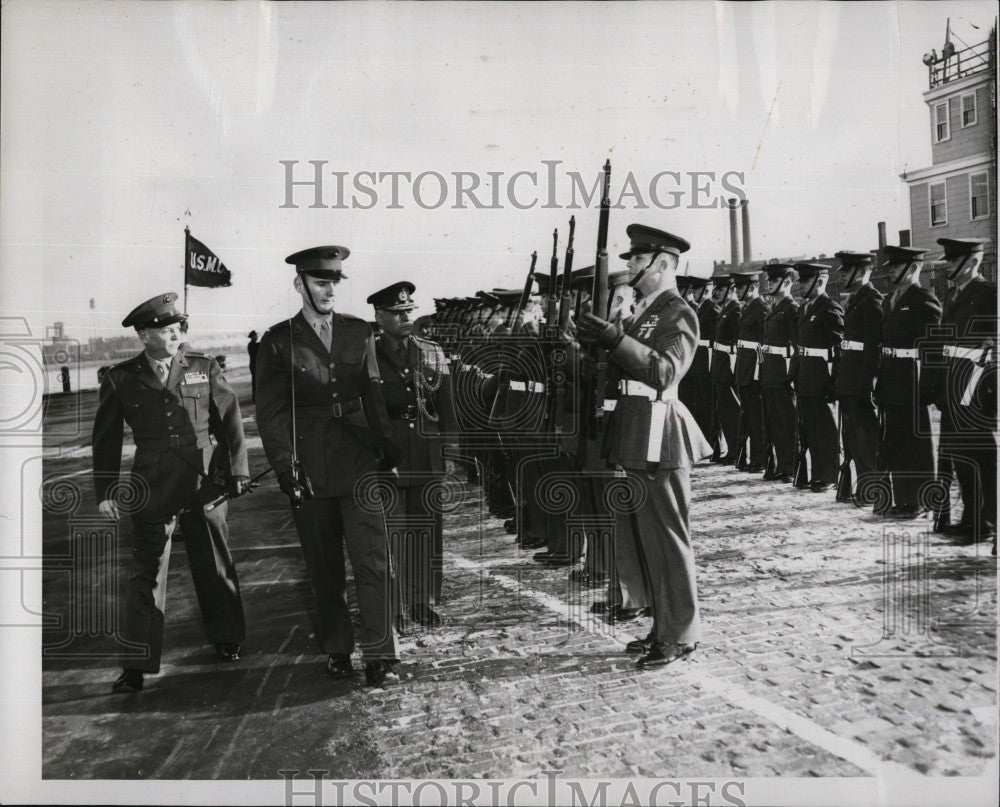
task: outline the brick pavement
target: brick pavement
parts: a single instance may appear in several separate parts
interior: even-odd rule
[[[461,508],[447,515],[443,627],[409,634],[402,641],[401,683],[381,691],[365,690],[359,682],[327,680],[303,609],[307,593],[301,557],[285,501],[271,478],[256,494],[233,504],[230,522],[249,623],[245,657],[236,665],[217,665],[202,640],[183,548],[175,546],[169,576],[165,667],[141,695],[117,699],[106,693],[117,666],[100,658],[46,660],[43,681],[43,774],[55,778],[276,778],[280,769],[324,768],[339,778],[519,777],[557,769],[569,776],[865,776],[886,764],[935,775],[978,775],[996,768],[996,566],[986,547],[957,548],[919,530],[927,521],[900,527],[824,497],[764,483],[728,468],[704,465],[694,469],[692,521],[705,632],[703,646],[688,660],[654,673],[639,673],[623,651],[624,641],[647,632],[648,620],[614,628],[589,616],[588,606],[604,592],[570,585],[568,570],[542,570],[482,509],[478,488],[468,489]],[[45,610],[65,609],[66,577],[50,569],[45,576]],[[46,553],[66,546],[66,514],[48,513],[45,518]],[[46,473],[71,474],[85,468],[86,458],[47,462]],[[263,456],[255,449],[251,466],[263,468]],[[883,624],[895,625],[895,632],[883,639]]]

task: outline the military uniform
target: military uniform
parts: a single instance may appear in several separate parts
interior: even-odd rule
[[[883,295],[868,282],[853,291],[846,303],[844,317],[844,334],[840,346],[836,390],[842,421],[842,437],[845,450],[854,462],[858,480],[857,501],[868,502],[867,487],[876,479],[875,450],[878,433],[878,424],[872,393],[881,355],[881,327]],[[871,265],[873,258],[869,253],[837,252],[842,271],[851,272],[848,289],[857,271]]]
[[[836,484],[838,469],[838,431],[831,404],[835,400],[836,354],[844,331],[842,307],[824,293],[803,302],[799,314],[798,344],[791,374],[795,382],[798,410],[811,464],[811,487],[814,492],[823,492]],[[820,276],[825,276],[829,270],[823,263],[797,263],[796,268],[802,281],[815,283]]]
[[[795,399],[789,383],[789,368],[798,343],[799,306],[789,295],[773,303],[764,320],[761,371],[761,382],[767,440],[773,448],[775,457],[775,471],[769,478],[790,482],[795,467],[796,449]],[[790,264],[770,264],[766,268],[770,281],[779,281],[783,278],[797,278],[797,273]]]
[[[95,496],[98,503],[114,498],[120,471],[124,423],[130,425],[136,449],[132,470],[132,551],[126,594],[123,638],[136,645],[143,658],[128,650],[123,661],[126,669],[147,673],[158,673],[162,652],[167,577],[172,535],[179,520],[206,635],[215,645],[241,642],[245,635],[245,621],[236,570],[228,545],[227,508],[225,501],[206,514],[202,505],[222,491],[214,465],[222,465],[222,475],[248,477],[247,455],[238,400],[216,361],[202,353],[178,351],[169,362],[169,375],[159,381],[145,352],[110,368],[102,380],[92,439]],[[181,316],[174,307],[176,293],[154,298],[133,311],[122,325],[154,328],[177,322]]]
[[[704,435],[712,436],[712,429],[714,401],[712,386],[711,366],[712,356],[712,343],[715,339],[717,322],[720,312],[720,308],[711,295],[711,290],[707,288],[707,281],[695,281],[693,285],[700,288],[704,298],[699,305],[697,311],[700,335],[694,358],[688,373],[692,380],[695,391],[695,405],[691,411]]]
[[[426,623],[437,621],[430,607],[439,601],[442,585],[443,530],[441,505],[448,496],[435,495],[433,487],[445,474],[444,452],[456,453],[457,426],[453,398],[452,378],[444,351],[438,343],[415,336],[398,339],[382,334],[376,338],[376,351],[388,419],[388,438],[403,451],[397,466],[396,492],[387,513],[391,543],[396,557],[397,580],[403,599],[415,620]],[[370,296],[367,301],[378,310],[409,311],[415,307],[411,300],[414,287],[409,283],[397,283]]]
[[[371,327],[362,319],[337,313],[312,317],[328,329],[329,347],[303,311],[271,327],[262,338],[257,367],[257,422],[266,455],[285,489],[296,453],[315,493],[292,510],[316,603],[316,635],[325,652],[334,658],[351,654],[356,638],[347,604],[344,550],[345,543],[354,575],[361,626],[360,643],[365,663],[396,661],[396,647],[392,621],[389,548],[382,505],[375,476],[393,462],[392,444],[385,439],[388,428]],[[349,253],[344,247],[330,247],[304,251],[286,258],[302,276],[313,274],[326,279],[341,278],[340,260]],[[295,435],[293,446],[293,391]]]
[[[927,508],[927,500],[934,476],[934,461],[928,409],[933,381],[933,373],[922,372],[920,348],[931,334],[931,329],[940,321],[941,307],[934,293],[914,282],[903,288],[899,287],[883,301],[882,336],[882,363],[876,385],[876,399],[883,413],[885,450],[891,480],[894,505],[888,513],[893,516],[914,517]],[[906,267],[914,261],[921,261],[925,250],[888,246],[885,250],[891,264]]]
[[[745,439],[749,439],[749,458],[743,470],[754,473],[763,471],[766,463],[766,453],[762,391],[760,383],[760,347],[762,343],[764,319],[767,313],[767,305],[762,297],[756,296],[744,304],[740,316],[734,378],[739,394],[743,440],[738,448],[743,452]],[[737,287],[758,283],[758,272],[737,273],[732,274]]]
[[[711,370],[716,418],[726,445],[726,454],[722,459],[723,464],[735,464],[738,456],[740,425],[740,402],[737,394],[735,376],[735,359],[738,348],[741,306],[738,300],[730,299],[720,309],[713,344]],[[731,277],[715,278],[716,289],[732,285]]]
[[[940,446],[939,456],[954,463],[963,505],[962,520],[949,531],[971,542],[995,538],[997,511],[996,486],[997,456],[996,436],[997,420],[996,342],[997,336],[997,286],[977,275],[968,280],[945,306],[941,320],[941,367],[928,371],[932,378],[931,396],[941,413]],[[984,250],[985,239],[942,239],[937,242],[945,247],[945,258],[971,257]]]
[[[689,465],[708,456],[711,448],[691,414],[677,399],[677,386],[694,357],[699,335],[696,315],[673,288],[663,288],[642,303],[623,330],[593,317],[580,332],[585,339],[599,327],[598,345],[609,348],[609,381],[619,386],[619,397],[610,418],[603,454],[610,466],[622,468],[628,484],[641,492],[635,513],[618,513],[618,521],[634,518],[639,551],[649,581],[654,621],[646,655],[640,659],[640,666],[657,666],[690,651],[700,638],[701,632],[689,522],[690,492]],[[628,231],[633,247],[624,257],[671,251],[676,255],[688,248],[687,242],[670,234],[633,224]]]

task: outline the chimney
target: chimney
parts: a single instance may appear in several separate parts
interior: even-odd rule
[[[906,247],[911,246],[910,235],[910,229],[904,230],[899,230],[899,246]]]
[[[877,226],[878,228],[878,248],[881,253],[887,245],[886,234],[886,222],[878,222]]]
[[[751,250],[750,229],[748,208],[749,204],[749,200],[745,198],[742,202],[742,232],[743,260],[748,263],[752,260],[751,255]]]
[[[737,267],[740,263],[740,249],[738,231],[738,220],[737,211],[738,201],[733,198],[727,200],[729,207],[731,250],[731,264],[733,268]]]

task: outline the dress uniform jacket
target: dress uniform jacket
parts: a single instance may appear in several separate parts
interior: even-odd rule
[[[291,390],[294,383],[298,455],[318,497],[351,496],[356,478],[377,470],[380,453],[386,450],[377,437],[388,434],[386,411],[377,380],[373,338],[370,325],[358,318],[337,313],[332,314],[332,339],[330,352],[301,312],[290,320],[281,321],[265,333],[258,356],[256,409],[259,429],[267,458],[278,474],[290,466],[292,454]]]
[[[755,297],[743,307],[739,321],[738,330],[738,338],[740,342],[762,343],[764,330],[764,320],[768,311],[765,301],[760,297]],[[744,387],[759,379],[759,352],[758,348],[739,347],[736,355],[735,374],[735,383],[737,387]]]
[[[871,395],[881,358],[881,328],[883,295],[869,283],[857,288],[847,301],[844,312],[844,333],[840,348],[836,390],[838,397],[857,395]]]
[[[709,297],[704,300],[698,308],[697,313],[700,335],[697,348],[691,366],[690,373],[697,376],[710,374],[711,354],[711,343],[715,338],[717,323],[721,309],[715,301]]]
[[[333,312],[330,351],[301,312],[269,329],[262,338],[258,358],[256,388],[257,424],[268,460],[279,475],[288,469],[292,459],[292,400],[293,390],[298,456],[316,495],[292,509],[317,608],[316,635],[326,654],[350,654],[354,648],[354,632],[347,604],[344,544],[352,565],[361,620],[360,642],[365,660],[395,659],[395,637],[392,627],[391,563],[384,514],[379,496],[374,491],[375,473],[398,460],[399,450],[386,437],[388,426],[371,327],[359,318]]]
[[[124,423],[131,427],[136,450],[131,473],[134,486],[132,560],[125,600],[125,639],[148,647],[145,659],[126,658],[125,667],[152,673],[158,672],[162,646],[166,579],[175,517],[186,507],[181,519],[187,553],[206,632],[212,642],[240,642],[244,637],[244,618],[235,567],[227,545],[226,504],[205,515],[198,491],[211,470],[216,438],[224,461],[233,475],[249,476],[247,455],[238,400],[215,360],[198,352],[178,353],[174,356],[165,385],[156,377],[144,353],[111,368],[103,377],[93,431],[94,491],[98,502],[108,499],[120,473]],[[201,497],[207,499],[219,491],[217,486]]]
[[[883,355],[886,349],[910,349],[927,348],[932,326],[939,322],[941,315],[941,304],[932,292],[915,283],[908,286],[893,308],[891,294],[883,302],[882,337]],[[915,401],[929,403],[934,379],[934,372],[922,373],[917,359],[884,355],[876,386],[876,397],[880,404],[914,405]]]
[[[739,337],[741,310],[741,304],[736,300],[729,300],[721,310],[717,323],[715,335],[713,341],[716,350],[713,351],[711,371],[713,383],[735,386],[734,365],[733,354],[726,351],[735,351]],[[726,348],[721,353],[718,348]]]
[[[648,585],[654,616],[653,635],[659,643],[696,643],[700,637],[694,558],[689,529],[690,488],[689,465],[711,455],[711,448],[691,414],[676,398],[677,384],[692,361],[699,336],[697,316],[673,288],[662,291],[639,316],[626,323],[625,336],[609,354],[609,381],[624,385],[610,418],[605,444],[605,455],[609,463],[624,468],[629,484],[641,492],[637,498],[641,502],[632,513],[618,512],[618,530],[636,543]],[[658,403],[634,393],[627,382],[639,382],[660,392]],[[655,439],[662,428],[662,438]]]
[[[802,305],[799,314],[799,326],[798,345],[799,349],[820,349],[826,351],[826,357],[808,356],[797,350],[797,360],[793,362],[793,375],[799,395],[833,400],[835,392],[835,375],[836,355],[844,332],[843,308],[825,293]]]
[[[764,351],[761,369],[761,383],[764,388],[786,388],[791,361],[798,343],[798,329],[799,307],[791,297],[786,297],[771,308],[764,320],[763,341],[765,345],[783,348],[786,352],[785,356]]]

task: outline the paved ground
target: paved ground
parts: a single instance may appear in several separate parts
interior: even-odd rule
[[[140,696],[111,696],[108,688],[118,669],[102,636],[79,636],[44,662],[43,773],[46,778],[162,778],[277,779],[279,769],[328,769],[336,778],[517,777],[558,769],[568,776],[632,777],[870,776],[893,768],[935,775],[978,776],[996,769],[997,694],[996,565],[987,545],[960,549],[927,532],[926,520],[901,527],[825,497],[763,482],[731,470],[703,464],[693,470],[693,527],[706,636],[691,659],[654,673],[639,673],[624,652],[624,642],[649,630],[647,620],[614,628],[588,614],[602,590],[574,588],[567,570],[541,570],[483,510],[479,487],[469,487],[446,522],[444,626],[432,632],[410,633],[402,642],[401,684],[384,690],[366,690],[359,681],[327,680],[305,611],[309,589],[287,503],[272,480],[231,507],[230,522],[250,631],[242,662],[218,665],[202,639],[184,550],[175,544],[169,579],[165,665]],[[76,578],[60,568],[59,557],[70,553],[72,528],[87,530],[96,513],[86,476],[93,394],[81,400],[55,398],[47,411],[52,432],[80,409],[86,434],[50,440],[58,455],[43,465],[51,494],[45,512],[45,610],[69,618],[70,587],[108,613],[123,571],[104,554],[76,562]],[[83,499],[74,511],[54,481],[83,484]],[[253,470],[266,466],[252,419],[247,421]],[[50,649],[68,634],[64,627],[45,632]],[[235,377],[245,404],[247,380]]]

